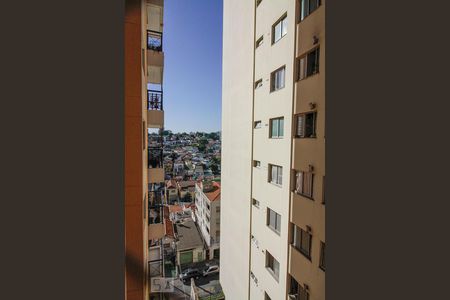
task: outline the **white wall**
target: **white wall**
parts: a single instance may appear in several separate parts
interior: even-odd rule
[[[223,68],[222,91],[222,138],[221,217],[221,235],[220,239],[221,257],[221,264],[220,281],[227,299],[249,299],[249,251],[251,191],[252,115],[253,71],[254,20],[253,16],[255,1],[229,0],[224,0],[223,37]]]

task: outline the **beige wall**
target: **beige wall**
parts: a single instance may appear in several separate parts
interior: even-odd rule
[[[322,188],[325,171],[325,55],[324,4],[298,24],[299,0],[262,1],[254,13],[254,1],[224,0],[222,132],[223,136],[222,151],[222,183],[221,220],[221,271],[220,278],[226,297],[230,299],[263,299],[266,292],[273,299],[287,299],[289,284],[289,272],[301,285],[309,284],[311,300],[324,300],[325,272],[318,268],[320,253],[320,241],[325,242],[325,207],[322,203]],[[320,73],[296,83],[296,58],[315,47],[312,36],[318,37],[320,46]],[[316,103],[317,119],[317,139],[293,139],[295,125],[294,114],[310,111],[309,102]],[[311,263],[290,246],[291,221],[304,229],[308,225],[312,227],[313,235]],[[307,170],[309,165],[314,165],[314,202],[292,192],[292,169]],[[270,74],[282,65],[286,65],[285,88],[275,92],[270,92]],[[287,12],[287,35],[272,46],[272,25]],[[269,139],[269,120],[277,117],[284,117],[284,137],[280,139]],[[267,207],[281,215],[281,231],[279,236],[266,226]],[[268,182],[268,164],[283,166],[283,183],[281,187]],[[280,262],[280,274],[277,281],[265,268],[266,250]],[[253,197],[261,203],[259,209],[248,205]],[[263,35],[263,43],[256,50],[253,43]],[[261,79],[264,84],[254,91],[254,81]],[[261,168],[252,168],[252,160],[261,161]],[[252,130],[254,121],[261,121],[261,128]],[[259,282],[249,280],[250,269]],[[250,243],[250,235],[255,237],[255,242]]]
[[[227,299],[249,299],[249,251],[251,191],[251,168],[252,114],[253,48],[253,30],[254,26],[253,17],[254,1],[230,0],[225,0],[223,10],[223,58],[222,101],[222,129],[221,222],[222,220],[220,245],[221,251],[221,264],[220,281]]]

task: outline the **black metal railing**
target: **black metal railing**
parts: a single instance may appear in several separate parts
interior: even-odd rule
[[[162,207],[149,207],[149,214],[148,223],[149,225],[154,224],[159,224],[163,223],[163,216]]]
[[[148,90],[147,93],[147,109],[150,110],[163,110],[163,93],[162,91],[152,90]]]
[[[163,33],[158,31],[148,30],[147,31],[147,49],[156,51],[160,52],[162,51],[163,43]]]

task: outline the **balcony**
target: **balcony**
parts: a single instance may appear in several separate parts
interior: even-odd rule
[[[157,183],[164,182],[165,176],[163,164],[163,153],[162,144],[161,146],[156,142],[150,141],[149,145],[148,154],[148,183]]]
[[[150,50],[158,52],[162,52],[163,42],[163,33],[161,32],[156,31],[152,30],[147,30],[147,49]]]
[[[158,83],[154,81],[161,81],[162,75],[162,68],[164,64],[163,43],[163,36],[162,32],[155,31],[151,30],[147,30],[147,63],[149,68],[148,70],[150,82]]]
[[[163,99],[163,91],[149,90],[147,92],[147,124],[148,128],[163,128],[164,122]]]

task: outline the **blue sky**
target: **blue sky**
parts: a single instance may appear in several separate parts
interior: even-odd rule
[[[221,129],[221,119],[222,33],[222,0],[165,0],[164,15],[164,30],[163,43],[165,58],[163,86],[164,93],[165,128],[174,132],[204,131],[206,132],[217,131]]]

